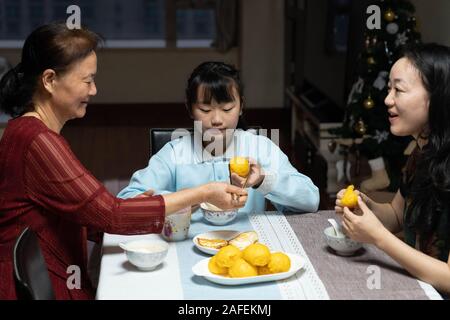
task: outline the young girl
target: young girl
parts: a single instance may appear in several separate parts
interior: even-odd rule
[[[450,244],[450,48],[434,44],[427,44],[406,50],[403,56],[393,66],[390,74],[389,93],[385,100],[388,110],[392,133],[399,136],[413,135],[418,145],[408,162],[403,184],[391,203],[381,204],[375,202],[361,192],[358,203],[363,214],[360,216],[341,206],[342,190],[337,194],[336,212],[343,216],[343,227],[350,237],[358,241],[374,244],[393,258],[414,276],[429,283],[446,294],[450,293],[450,262],[449,258]],[[404,230],[405,242],[393,235]]]
[[[243,110],[243,90],[238,71],[231,66],[220,62],[204,62],[195,69],[188,80],[186,91],[186,105],[190,116],[196,123],[193,135],[183,137],[169,142],[156,154],[151,158],[147,167],[134,173],[128,186],[117,195],[123,198],[134,197],[150,189],[160,194],[173,192],[211,181],[230,181],[239,186],[248,188],[248,199],[246,205],[239,211],[252,212],[264,212],[266,199],[270,200],[279,211],[291,211],[314,212],[318,210],[319,198],[318,189],[309,178],[299,173],[290,163],[286,155],[268,138],[237,129],[238,123]],[[230,178],[229,161],[234,156],[241,156],[250,159],[250,172],[247,181],[233,172]]]

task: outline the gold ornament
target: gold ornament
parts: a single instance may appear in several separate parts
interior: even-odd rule
[[[356,133],[362,136],[366,133],[367,129],[365,124],[361,118],[355,125],[354,128]]]
[[[384,14],[384,19],[389,22],[390,22],[394,21],[395,17],[395,13],[391,10],[393,9],[388,9]]]
[[[363,105],[366,109],[370,109],[374,107],[375,106],[375,102],[374,101],[371,97],[370,95],[368,98],[363,101]]]
[[[377,63],[376,62],[375,59],[371,56],[367,58],[367,62],[369,65],[373,65]]]

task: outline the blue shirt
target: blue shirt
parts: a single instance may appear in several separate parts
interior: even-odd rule
[[[279,211],[314,212],[318,210],[319,200],[319,191],[310,178],[300,173],[292,166],[287,157],[276,144],[266,137],[242,130],[236,130],[231,143],[228,147],[224,155],[215,157],[201,147],[201,139],[194,139],[195,135],[185,136],[174,140],[166,144],[159,152],[152,156],[147,167],[134,173],[128,186],[119,193],[117,197],[124,198],[134,197],[150,189],[154,190],[156,195],[174,192],[182,189],[195,187],[213,181],[230,182],[229,161],[234,155],[253,158],[258,162],[264,172],[265,178],[258,188],[248,188],[248,199],[244,208],[240,208],[239,212],[265,212],[265,199],[269,199]]]

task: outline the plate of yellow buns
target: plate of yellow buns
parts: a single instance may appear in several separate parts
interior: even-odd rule
[[[281,280],[292,276],[305,266],[305,259],[299,255],[283,252],[279,252],[271,251],[266,245],[256,242],[241,250],[235,246],[230,244],[219,249],[217,253],[210,258],[203,259],[193,266],[192,270],[195,275],[202,277],[212,282],[224,285],[239,285]]]

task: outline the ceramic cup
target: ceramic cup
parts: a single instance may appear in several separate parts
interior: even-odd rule
[[[187,239],[190,225],[191,217],[191,207],[188,207],[181,210],[166,217],[162,233],[161,232],[162,237],[168,241],[181,241]]]

